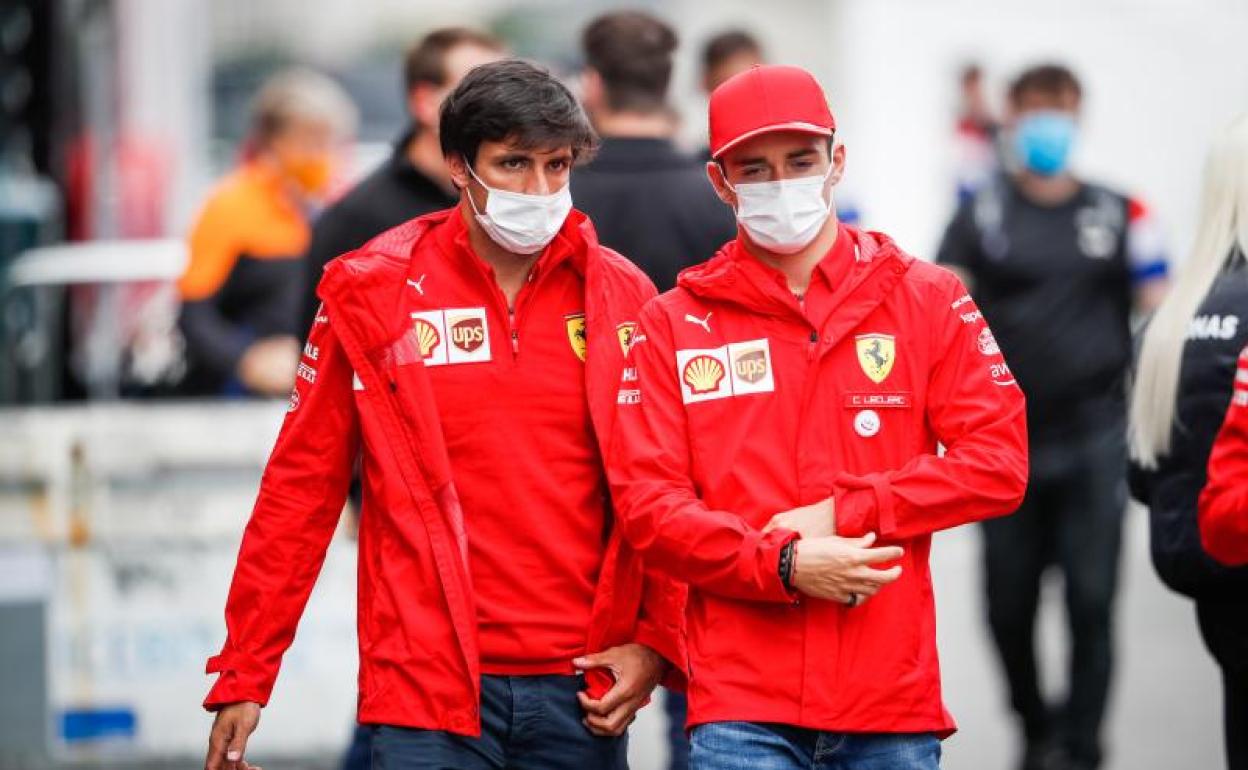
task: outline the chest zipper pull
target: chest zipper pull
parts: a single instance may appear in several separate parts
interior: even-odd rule
[[[516,327],[516,315],[514,307],[509,307],[509,316],[510,336],[512,345],[513,355],[518,353],[519,341],[518,330]]]

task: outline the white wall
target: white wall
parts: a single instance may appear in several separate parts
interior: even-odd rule
[[[1042,59],[1064,60],[1077,71],[1085,85],[1085,112],[1076,165],[1087,176],[1141,196],[1156,208],[1166,228],[1171,250],[1181,257],[1192,237],[1201,164],[1210,137],[1238,113],[1248,110],[1248,66],[1243,53],[1248,42],[1248,4],[1240,0],[1050,0],[1040,3],[1018,0],[843,0],[833,34],[844,92],[832,94],[849,152],[849,179],[861,196],[867,225],[891,232],[906,249],[931,257],[951,210],[950,138],[958,66],[972,56],[983,63],[997,94],[1018,69]]]

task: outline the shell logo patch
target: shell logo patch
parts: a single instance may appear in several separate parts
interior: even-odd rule
[[[414,320],[413,327],[416,333],[417,342],[422,358],[429,358],[434,350],[441,344],[441,337],[436,327],[423,318],[418,318]]]
[[[775,391],[775,385],[768,340],[763,339],[734,343],[711,349],[676,350],[678,374],[682,391],[682,399],[685,405],[701,401]]]
[[[856,336],[856,350],[859,363],[864,373],[876,384],[882,383],[890,374],[895,361],[895,339],[893,335],[873,333]]]
[[[586,361],[587,347],[586,324],[585,314],[581,312],[565,316],[566,329],[570,345],[573,351],[582,362]]]
[[[702,354],[694,357],[687,362],[683,368],[682,380],[690,389],[693,394],[702,395],[719,390],[721,384],[724,378],[725,372],[722,361],[712,355]]]

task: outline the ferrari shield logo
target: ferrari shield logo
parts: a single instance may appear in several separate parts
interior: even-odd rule
[[[633,322],[627,322],[617,325],[617,336],[623,352],[625,356],[627,356],[635,333],[637,324]]]
[[[893,335],[879,334],[866,334],[856,336],[856,348],[858,360],[863,371],[872,381],[878,384],[883,382],[887,378],[893,367],[895,359],[895,341]]]
[[[587,343],[585,313],[578,313],[565,316],[566,327],[569,341],[573,351],[583,363],[586,359]]]

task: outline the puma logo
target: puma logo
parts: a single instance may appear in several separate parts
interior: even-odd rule
[[[702,327],[708,334],[712,332],[709,327],[709,320],[714,311],[708,312],[705,318],[697,318],[691,314],[687,314],[683,317],[685,321]]]
[[[414,288],[423,296],[425,295],[422,285],[427,275],[422,274],[417,282],[410,279],[406,279],[406,283]]]

